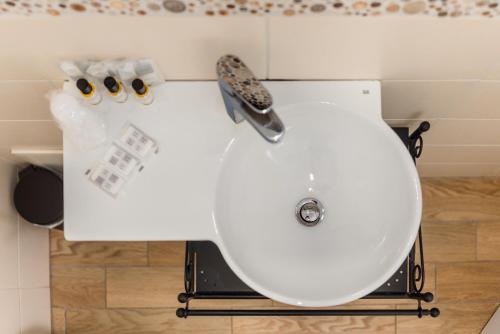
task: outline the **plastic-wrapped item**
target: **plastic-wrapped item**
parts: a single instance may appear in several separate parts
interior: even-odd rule
[[[68,61],[65,61],[61,62],[60,66],[61,70],[67,74],[71,79],[75,81],[82,77],[84,77],[87,70],[92,63],[93,62],[89,60],[73,61],[66,60]]]
[[[103,190],[114,197],[116,197],[122,188],[125,184],[127,180],[116,172],[111,168],[102,164],[101,164],[90,173],[89,177],[90,181]]]
[[[120,134],[107,150],[103,157],[97,162],[94,167],[85,173],[91,182],[96,185],[105,192],[115,198],[123,191],[125,185],[134,179],[144,167],[147,162],[154,154],[158,153],[158,147],[156,142],[142,131],[132,124],[127,123]]]
[[[106,126],[104,121],[98,113],[85,107],[73,96],[61,91],[54,91],[49,95],[50,103],[50,108],[54,118],[63,132],[64,136],[68,139],[80,149],[84,151],[93,149],[101,145],[106,142],[107,138]]]
[[[123,149],[113,144],[110,149],[106,153],[104,160],[107,165],[111,166],[120,173],[125,176],[130,176],[133,172],[137,170],[140,164],[140,160],[135,157]]]
[[[118,139],[117,142],[121,145],[127,150],[133,154],[143,159],[147,160],[151,155],[157,151],[157,146],[156,142],[142,131],[132,124],[128,124],[124,129],[121,135]]]
[[[163,83],[164,81],[162,74],[155,62],[150,58],[142,58],[136,60],[135,65],[135,71],[140,78],[145,82],[150,85],[155,85]]]

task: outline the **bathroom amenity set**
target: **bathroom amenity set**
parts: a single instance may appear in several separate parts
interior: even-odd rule
[[[146,109],[139,107],[139,111],[148,109],[154,100],[152,87],[163,83],[163,77],[152,60],[147,58],[134,60],[128,59],[97,61],[64,61],[60,67],[68,76],[70,80],[64,84],[62,89],[51,93],[50,98],[51,111],[60,128],[64,131],[64,136],[72,142],[83,152],[106,146],[106,151],[100,158],[85,170],[84,176],[106,193],[115,198],[122,190],[124,185],[132,180],[143,168],[152,155],[158,153],[158,147],[155,141],[136,126],[128,122],[119,125],[122,129],[119,134],[109,129],[116,128],[116,122],[107,117],[108,110],[107,105],[99,106],[106,96],[113,102],[123,105],[124,112],[129,109],[126,105],[129,91],[140,104],[144,105]]]

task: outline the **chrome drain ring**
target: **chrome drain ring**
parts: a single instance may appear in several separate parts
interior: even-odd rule
[[[323,220],[325,211],[324,207],[320,201],[314,198],[305,198],[299,202],[296,206],[295,213],[296,218],[299,223],[305,226],[310,227],[315,226]]]

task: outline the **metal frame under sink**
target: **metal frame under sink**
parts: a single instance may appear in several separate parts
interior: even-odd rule
[[[225,262],[220,252],[215,244],[209,241],[186,241],[185,269],[184,284],[186,290],[178,295],[179,302],[184,304],[184,308],[178,308],[176,313],[178,317],[185,318],[189,316],[396,316],[416,316],[420,318],[424,316],[438,317],[441,312],[436,308],[426,309],[422,308],[422,302],[427,303],[431,302],[435,298],[431,292],[423,292],[425,281],[425,269],[422,233],[420,228],[414,245],[405,261],[392,277],[378,289],[363,298],[383,300],[392,299],[410,299],[416,302],[416,308],[412,309],[291,309],[208,309],[190,308],[190,301],[198,299],[208,299],[215,300],[226,299],[230,300],[247,299],[268,299],[251,289],[236,276]],[[408,149],[414,161],[420,157],[423,147],[423,141],[421,135],[430,128],[430,123],[422,122],[416,130],[410,134],[408,127],[397,127],[393,128]]]

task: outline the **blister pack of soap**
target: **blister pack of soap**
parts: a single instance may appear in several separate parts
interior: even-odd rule
[[[105,153],[101,160],[97,163],[95,168],[87,171],[87,174],[90,181],[108,194],[114,197],[118,196],[123,189],[125,185],[134,179],[154,154],[158,153],[158,146],[155,140],[154,140],[144,132],[134,125],[128,123]]]

